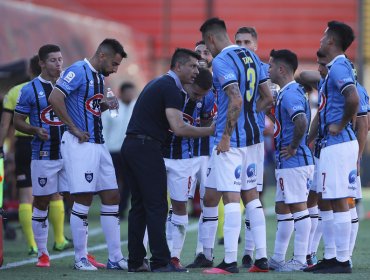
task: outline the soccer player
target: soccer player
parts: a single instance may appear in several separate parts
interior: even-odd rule
[[[49,44],[41,47],[38,52],[39,62],[41,69],[41,74],[21,89],[20,95],[15,109],[14,122],[15,128],[24,133],[35,136],[32,142],[32,157],[31,166],[32,190],[34,198],[32,220],[32,226],[38,250],[38,261],[36,266],[41,267],[50,267],[49,253],[47,249],[48,229],[48,210],[53,194],[67,191],[67,180],[63,168],[63,163],[60,153],[60,140],[65,129],[65,127],[56,116],[47,100],[54,86],[62,71],[63,59],[59,46]],[[59,198],[59,201],[63,207],[63,201]],[[31,119],[28,124],[27,118]]]
[[[322,88],[325,101],[320,112],[320,121],[319,130],[322,135],[319,172],[319,183],[317,187],[327,205],[325,211],[320,207],[322,219],[323,236],[333,236],[335,247],[329,253],[326,247],[324,259],[313,267],[303,270],[308,272],[312,271],[316,273],[352,273],[349,260],[349,249],[351,226],[351,216],[346,198],[353,195],[351,189],[355,188],[357,173],[357,157],[359,149],[355,134],[352,128],[351,121],[356,114],[359,102],[359,98],[351,65],[344,53],[354,40],[354,36],[352,28],[344,23],[336,21],[330,21],[320,42],[319,53],[327,57],[330,62],[327,66],[329,70]],[[333,235],[329,231],[342,233]]]
[[[217,206],[222,196],[225,206],[225,221],[224,225],[225,247],[225,258],[216,268],[208,269],[203,272],[213,274],[223,274],[238,273],[237,261],[238,239],[241,225],[240,192],[246,192],[247,201],[246,208],[251,219],[251,229],[255,238],[257,252],[255,264],[250,270],[255,271],[268,271],[266,252],[266,236],[265,219],[261,203],[258,198],[257,185],[258,156],[260,152],[260,132],[257,121],[257,111],[264,110],[272,104],[272,97],[267,82],[267,76],[261,68],[259,58],[251,51],[232,44],[227,34],[225,22],[217,18],[212,18],[203,23],[200,29],[203,39],[214,58],[213,63],[214,84],[217,95],[218,112],[215,136],[215,147],[212,153],[208,168],[204,204],[202,231],[207,234],[202,241],[206,258],[212,261],[218,215]],[[257,89],[260,89],[260,99],[256,101]]]
[[[188,198],[193,198],[192,186],[195,179],[195,173],[199,170],[200,162],[200,157],[193,157],[193,148],[197,139],[180,137],[173,134],[173,132],[169,131],[165,142],[163,146],[163,154],[165,162],[167,174],[167,185],[170,195],[172,208],[172,212],[169,216],[166,226],[166,233],[167,241],[171,254],[171,263],[176,267],[182,268],[180,261],[180,256],[184,242],[188,223],[187,204]],[[201,117],[204,115],[210,115],[213,108],[214,100],[205,105],[205,96],[209,93],[212,86],[212,74],[207,68],[199,68],[199,73],[195,79],[193,84],[185,84],[184,87],[185,92],[181,92],[182,96],[182,110],[184,120],[189,124],[195,126],[201,126]]]
[[[258,39],[256,30],[252,27],[240,27],[237,31],[235,35],[235,43],[240,46],[248,49],[256,53],[258,46]],[[259,156],[259,161],[257,173],[257,190],[259,194],[263,191],[264,157],[264,141],[265,119],[265,112],[262,111],[258,113],[258,124],[260,131],[261,138],[261,142],[259,143],[261,152]],[[246,268],[250,268],[253,264],[253,260],[252,260],[254,248],[255,246],[250,226],[250,220],[247,211],[245,211],[245,238],[244,251],[242,261],[242,266]],[[268,75],[268,70],[269,66],[267,63],[261,62],[261,67]],[[257,94],[259,97],[259,93],[257,90]]]
[[[272,50],[270,54],[269,73],[272,82],[278,84],[280,88],[275,107],[275,141],[276,167],[275,174],[277,182],[276,186],[275,207],[278,222],[273,256],[269,259],[269,268],[278,271],[298,271],[305,268],[307,249],[311,222],[307,208],[307,203],[308,190],[313,178],[314,163],[312,154],[307,145],[307,135],[311,118],[310,108],[307,95],[303,87],[294,80],[294,74],[298,66],[297,55],[289,50],[282,50]],[[285,257],[292,231],[295,230],[294,247],[294,257],[289,261],[285,263]]]
[[[203,246],[201,242],[202,234],[201,229],[201,225],[203,222],[203,198],[205,190],[205,183],[209,159],[212,151],[214,138],[213,136],[198,138],[194,138],[193,155],[195,159],[195,164],[193,168],[195,175],[192,184],[192,188],[191,192],[193,197],[195,192],[197,182],[199,182],[199,188],[201,212],[198,222],[198,230],[197,243],[194,261],[186,267],[188,268],[211,267],[213,266],[213,261],[207,260],[203,253]],[[205,121],[207,122],[213,119],[217,113],[217,106],[215,102],[215,94],[212,88],[204,98],[201,117],[201,122]],[[200,67],[204,67],[212,72],[212,63],[213,57],[203,41],[197,41],[195,48],[195,52],[201,56],[199,63]],[[219,207],[224,204],[221,201]]]
[[[143,244],[144,231],[147,226],[151,254],[150,266],[151,272],[187,272],[187,269],[176,267],[170,261],[170,253],[166,242],[165,229],[166,219],[168,211],[166,170],[163,158],[162,146],[170,128],[177,137],[202,137],[212,135],[215,126],[207,127],[196,127],[184,122],[181,103],[183,99],[181,93],[185,84],[192,84],[199,72],[198,67],[198,61],[201,57],[196,53],[187,49],[176,49],[171,60],[170,71],[148,83],[139,96],[129,123],[127,134],[121,149],[123,161],[123,167],[126,171],[125,182],[130,186],[131,194],[131,208],[129,215],[128,247],[129,253],[129,272],[149,271],[144,262],[146,250]]]
[[[26,240],[29,251],[28,252],[29,255],[37,255],[37,246],[34,239],[34,235],[32,229],[32,204],[33,200],[32,193],[30,168],[31,156],[31,146],[32,136],[24,134],[16,130],[15,135],[16,139],[15,144],[15,158],[16,186],[19,191],[19,221]],[[12,121],[16,104],[21,88],[29,82],[25,82],[10,89],[8,93],[5,95],[3,103],[3,111],[1,116],[0,145],[1,154],[3,154],[3,145],[9,129],[9,127]],[[39,59],[37,55],[30,59],[28,71],[31,78],[32,79],[41,73],[41,69],[39,65]]]
[[[67,130],[63,135],[61,147],[61,151],[69,184],[69,189],[74,201],[70,220],[75,250],[75,269],[82,270],[97,270],[87,259],[88,212],[91,205],[94,193],[98,193],[102,202],[100,218],[108,249],[108,255],[107,269],[127,269],[127,262],[122,254],[120,242],[120,229],[118,211],[120,197],[111,157],[104,143],[101,121],[101,112],[109,108],[116,108],[116,103],[110,102],[104,102],[104,78],[116,72],[122,60],[128,56],[120,43],[114,39],[105,39],[98,47],[94,55],[89,59],[78,61],[67,68],[50,95],[49,100],[53,110],[60,120],[67,125]]]

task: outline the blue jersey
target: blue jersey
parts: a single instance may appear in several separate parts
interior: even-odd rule
[[[338,55],[332,62],[328,64],[328,73],[322,86],[322,104],[320,112],[320,132],[323,136],[322,143],[323,147],[337,144],[354,140],[356,139],[351,123],[349,122],[345,127],[338,135],[334,136],[328,133],[328,126],[331,124],[339,124],[341,121],[344,113],[345,99],[342,93],[345,88],[352,85],[355,85],[355,80],[350,62],[344,55]]]
[[[100,103],[102,98],[104,97],[104,80],[103,75],[99,74],[86,59],[85,60],[76,62],[66,69],[61,78],[57,81],[56,86],[59,89],[66,95],[65,103],[69,115],[72,119],[74,124],[82,131],[88,132],[90,136],[88,142],[97,143],[104,143],[104,140],[102,132],[102,127]]]
[[[213,90],[210,90],[208,94],[204,97],[203,98],[203,105],[200,114],[200,119],[202,120],[206,120],[206,121],[214,118],[217,112],[217,106],[215,102],[215,94]],[[193,151],[193,156],[208,156],[210,155],[213,148],[214,138],[213,136],[208,136],[210,137],[194,138]]]
[[[311,118],[311,113],[307,95],[302,86],[294,81],[292,81],[286,85],[280,90],[275,107],[275,130],[274,134],[275,140],[276,169],[293,168],[314,164],[312,154],[307,145],[307,135],[309,130],[309,126]],[[303,113],[307,119],[308,127],[298,147],[296,155],[287,159],[280,156],[281,148],[289,146],[289,145],[293,139],[294,129],[294,118]]]
[[[185,159],[193,157],[193,146],[194,138],[181,137],[177,136],[169,129],[167,137],[162,147],[163,149],[163,154],[164,158],[177,159]],[[183,118],[184,122],[190,125],[200,127],[200,118],[201,112],[203,105],[204,99],[200,100],[191,100],[186,92],[182,91],[181,93],[182,97],[182,106]]]
[[[32,160],[55,160],[61,158],[60,147],[60,140],[66,128],[64,124],[59,120],[48,101],[49,96],[53,88],[52,83],[43,79],[39,76],[30,82],[22,88],[20,94],[15,110],[15,112],[28,116],[30,121],[30,125],[44,128],[49,133],[49,139],[46,141],[41,140],[38,136],[34,136],[32,143]]]
[[[258,125],[258,121],[256,107],[257,91],[259,84],[267,81],[266,73],[261,69],[261,62],[257,55],[251,51],[235,45],[232,45],[225,48],[214,58],[212,63],[214,88],[217,94],[217,101],[218,113],[215,132],[215,145],[217,145],[220,141],[226,125],[229,99],[225,91],[226,87],[232,84],[238,84],[243,101],[241,112],[230,140],[230,147],[243,147],[253,145],[261,142],[261,133]]]
[[[264,137],[263,134],[265,127],[265,113],[266,112],[262,111],[258,113],[258,125],[260,129],[261,137],[261,142],[264,141]],[[269,64],[262,62],[261,63],[261,67],[265,73],[268,78],[268,76]],[[257,93],[257,97],[258,95],[257,101],[260,96],[260,94],[258,90]]]
[[[369,98],[368,94],[366,90],[362,85],[357,82],[356,81],[356,85],[357,91],[359,95],[359,105],[358,109],[357,116],[367,116],[368,109],[369,103]]]

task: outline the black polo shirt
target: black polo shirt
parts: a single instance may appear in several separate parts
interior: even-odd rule
[[[178,87],[174,78],[167,74],[149,82],[142,91],[135,105],[127,130],[126,134],[144,135],[149,136],[163,143],[166,139],[167,133],[170,127],[166,116],[165,109],[168,108],[174,108],[182,111],[181,103],[182,105],[181,89]]]

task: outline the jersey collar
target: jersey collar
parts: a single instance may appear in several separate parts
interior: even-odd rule
[[[288,83],[283,87],[280,89],[279,93],[283,92],[288,86],[294,83],[296,83],[296,81],[294,80]]]
[[[89,68],[94,72],[98,73],[98,72],[91,64],[86,57],[84,60],[87,65],[88,63]]]
[[[342,58],[346,58],[344,54],[342,54],[337,56],[336,56],[332,61],[327,64],[327,66],[328,68],[332,66],[336,60]]]
[[[168,75],[174,79],[177,87],[182,91],[186,92],[183,87],[181,83],[179,78],[175,72],[171,70],[170,69],[167,73],[167,75]]]
[[[37,78],[43,83],[47,84],[48,83],[54,87],[53,83],[51,81],[47,80],[45,80],[45,79],[41,77],[41,76],[40,74]]]

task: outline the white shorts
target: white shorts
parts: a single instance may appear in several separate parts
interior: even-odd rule
[[[261,146],[257,144],[251,146],[240,148],[232,148],[227,152],[218,154],[215,148],[213,149],[208,168],[207,173],[206,187],[217,188],[217,191],[224,192],[239,192],[242,190],[249,190],[257,187],[257,181],[258,159]]]
[[[57,160],[32,160],[31,163],[32,192],[33,196],[44,196],[54,194],[60,192],[69,192],[68,187],[67,177],[64,169],[63,168],[63,159]]]
[[[193,163],[193,158],[185,159],[170,159],[164,158],[167,174],[167,186],[169,190],[171,200],[172,199],[178,201],[187,202],[190,194],[192,183],[192,177],[193,171],[192,167]]]
[[[107,148],[104,144],[97,144],[88,142],[78,143],[78,139],[67,131],[63,134],[61,146],[61,151],[65,166],[66,173],[68,177],[69,188],[71,194],[78,193],[93,193],[103,191],[105,190],[118,189],[118,187],[115,172],[111,157]]]
[[[258,192],[262,192],[263,190],[263,186],[264,168],[264,142],[262,142],[256,145],[260,145],[260,151],[258,161],[257,167],[258,165],[257,172],[257,190]]]
[[[320,163],[319,180],[317,188],[317,192],[322,192],[322,199],[335,199],[353,197],[353,190],[357,188],[356,177],[357,179],[357,166],[358,144],[357,140],[346,142],[329,146],[322,149],[320,155]]]
[[[319,158],[314,157],[315,164],[314,169],[313,178],[311,186],[310,191],[317,192],[317,187],[319,178],[318,173],[319,175],[319,167],[320,161],[319,163]]]
[[[275,202],[283,202],[286,204],[292,204],[296,203],[307,202],[308,193],[310,189],[313,177],[314,165],[308,165],[295,168],[279,169],[275,169],[275,175],[277,183],[276,187],[276,191]]]
[[[356,199],[362,199],[362,187],[361,180],[360,176],[357,176],[357,178],[356,183],[357,187],[354,193],[353,197]]]
[[[191,190],[189,194],[189,198],[194,198],[197,182],[199,182],[199,188],[200,198],[203,199],[205,191],[205,183],[207,175],[207,170],[210,156],[201,156],[199,157],[192,158],[193,162],[192,166],[193,170],[192,179],[192,183]]]

